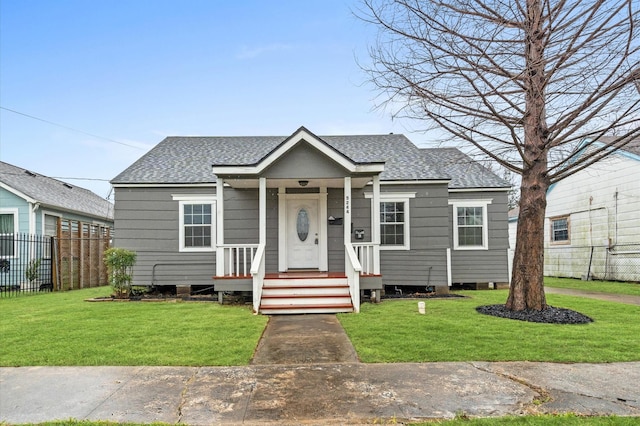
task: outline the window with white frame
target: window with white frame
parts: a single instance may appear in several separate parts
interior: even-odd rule
[[[551,218],[551,242],[557,244],[568,244],[570,241],[570,237],[569,216],[559,217]]]
[[[15,257],[15,244],[14,235],[17,230],[18,210],[14,210],[4,209],[0,214],[0,258]]]
[[[487,207],[493,200],[450,200],[449,203],[453,208],[453,241],[455,250],[467,250],[488,249],[488,218]]]
[[[410,250],[410,223],[409,219],[410,205],[410,199],[415,197],[415,192],[409,193],[380,193],[380,248],[386,250]],[[373,194],[369,193],[365,193],[366,198],[373,198]]]
[[[216,227],[215,220],[215,201],[211,195],[206,196],[190,195],[174,195],[173,199],[179,201],[179,251],[213,251],[215,247],[215,231]]]

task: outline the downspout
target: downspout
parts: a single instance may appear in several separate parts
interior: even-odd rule
[[[36,234],[36,213],[39,209],[40,205],[40,203],[36,202],[34,203],[29,203],[29,234]]]

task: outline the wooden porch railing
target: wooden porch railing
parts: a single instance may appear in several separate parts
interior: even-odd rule
[[[260,303],[262,295],[262,288],[264,283],[265,271],[265,258],[264,254],[265,250],[265,244],[259,244],[252,262],[250,271],[253,278],[253,308],[255,313],[259,312]]]
[[[359,280],[362,269],[361,265],[353,246],[349,241],[345,245],[345,273],[347,277],[351,297],[354,309],[354,312],[359,312],[360,306],[360,291]]]
[[[361,273],[364,275],[380,275],[379,258],[379,245],[371,242],[365,242],[363,243],[351,243],[354,249],[362,269]]]
[[[219,247],[223,250],[224,271],[223,276],[236,277],[249,276],[251,271],[251,266],[257,251],[259,244],[225,244]]]

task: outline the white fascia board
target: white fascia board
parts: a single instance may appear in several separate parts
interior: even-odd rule
[[[490,187],[484,187],[482,188],[473,188],[453,189],[449,189],[450,194],[451,193],[459,193],[480,192],[507,192],[511,190],[513,188],[501,187],[492,188]]]
[[[2,182],[0,182],[0,187],[17,196],[23,199],[29,203],[35,204],[39,202],[38,201],[29,196]]]
[[[206,187],[215,188],[217,183],[185,183],[181,184],[157,183],[150,184],[146,183],[136,184],[138,183],[127,183],[123,184],[111,184],[115,188],[169,188],[173,187],[177,188],[194,187]]]
[[[399,185],[422,184],[447,184],[450,182],[450,178],[445,180],[413,180],[391,181],[385,181],[381,180],[380,183],[382,185]]]
[[[62,213],[60,217],[64,217],[64,213],[83,216],[91,218],[94,220],[105,221],[110,223],[114,223],[114,219],[107,216],[99,215],[79,210],[58,206],[52,204],[40,203],[40,209],[47,209],[57,211]],[[108,210],[113,214],[114,207],[113,203]]]

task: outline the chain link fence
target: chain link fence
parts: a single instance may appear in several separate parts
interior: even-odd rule
[[[547,276],[614,281],[635,282],[640,282],[640,244],[624,244],[611,247],[603,246],[557,246],[545,248],[545,275]]]

